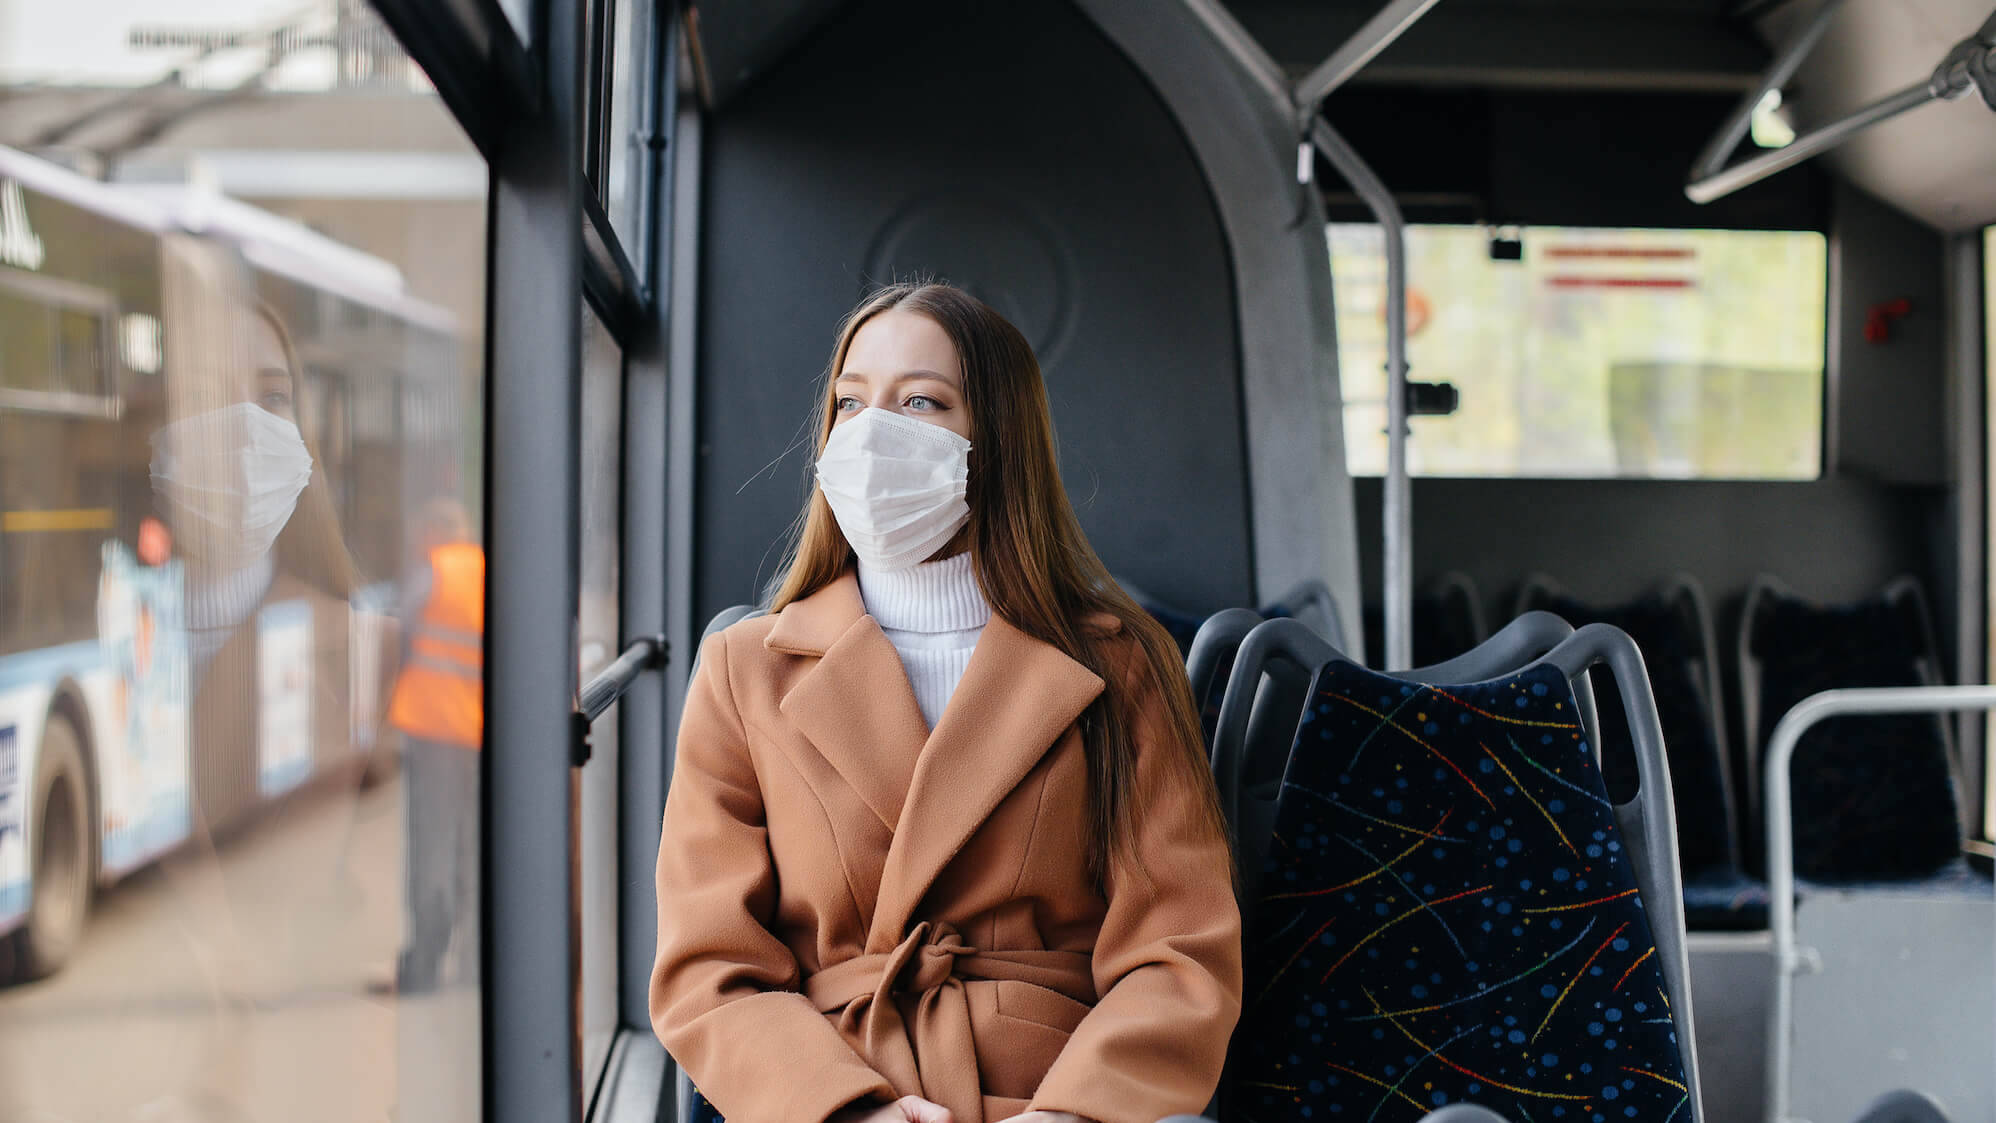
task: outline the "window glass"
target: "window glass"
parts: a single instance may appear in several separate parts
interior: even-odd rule
[[[1407,233],[1410,380],[1453,383],[1461,397],[1455,415],[1412,419],[1408,461],[1413,474],[1434,476],[1814,479],[1820,474],[1826,290],[1826,243],[1819,233],[1531,227],[1507,242],[1476,226],[1414,226]],[[1383,237],[1378,226],[1334,224],[1329,228],[1348,462],[1354,474],[1382,475],[1387,457]]]
[[[642,273],[646,266],[641,202],[644,190],[644,144],[639,130],[643,117],[640,104],[648,85],[645,69],[650,56],[641,37],[650,26],[652,0],[608,0],[614,12],[611,29],[612,62],[604,196],[606,212],[632,264]]]
[[[53,388],[56,359],[56,346],[53,334],[54,313],[48,302],[36,299],[28,293],[0,286],[0,389],[27,391],[47,391]]]
[[[580,482],[580,585],[578,606],[579,682],[586,683],[616,659],[620,653],[620,509],[622,477],[623,364],[621,351],[592,309],[583,302],[582,407]],[[613,706],[594,721],[590,734],[593,757],[580,774],[580,806],[576,821],[580,833],[581,1031],[580,1055],[585,1089],[603,1066],[617,1025],[617,783],[619,771],[618,707]]]
[[[54,384],[60,392],[88,396],[103,396],[109,388],[103,343],[106,326],[102,315],[95,310],[65,308],[56,311],[58,354]]]
[[[0,0],[0,284],[0,1120],[477,1120],[481,1103],[478,876],[483,580],[481,508],[485,165],[367,3],[135,0],[77,5]],[[129,138],[169,116],[173,124],[132,149]]]

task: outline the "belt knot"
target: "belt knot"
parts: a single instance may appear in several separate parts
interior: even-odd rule
[[[881,977],[882,991],[897,991],[907,994],[924,994],[944,985],[954,976],[958,959],[977,954],[977,949],[964,944],[958,931],[946,923],[925,921],[917,925],[889,956]]]

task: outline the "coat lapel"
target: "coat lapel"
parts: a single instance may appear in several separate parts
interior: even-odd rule
[[[882,874],[881,896],[873,917],[868,950],[894,946],[932,883],[1006,796],[1010,794],[1103,689],[1102,679],[1056,648],[1030,637],[995,614],[983,631],[963,677],[916,762]],[[889,661],[899,659],[882,638]]]
[[[866,616],[855,578],[849,572],[833,583],[784,609],[764,643],[769,649],[820,657],[782,699],[778,707],[891,832],[899,821],[921,748],[929,732],[898,654],[870,616]]]

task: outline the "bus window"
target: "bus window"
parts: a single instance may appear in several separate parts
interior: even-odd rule
[[[268,17],[186,0],[42,10],[1,45],[0,236],[0,1119],[476,1119],[481,1111],[478,891],[483,599],[482,501],[485,163],[369,5],[320,0]],[[203,108],[197,129],[151,127],[182,98],[221,87],[237,93]]]
[[[106,319],[100,314],[76,308],[63,308],[56,311],[57,360],[53,365],[55,388],[58,392],[89,397],[106,397],[110,390],[110,372],[106,359]]]
[[[1820,475],[1826,315],[1826,242],[1820,233],[1534,227],[1503,241],[1482,227],[1421,225],[1407,230],[1410,379],[1454,384],[1461,396],[1455,415],[1412,419],[1409,469],[1426,476],[1813,479]],[[1348,460],[1353,474],[1380,475],[1386,466],[1383,237],[1377,226],[1334,224],[1329,228]]]
[[[0,286],[0,388],[17,391],[44,392],[51,390],[57,349],[48,308],[23,294]]]

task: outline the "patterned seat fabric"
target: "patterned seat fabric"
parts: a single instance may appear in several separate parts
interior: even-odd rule
[[[1831,718],[1806,731],[1796,749],[1793,772],[1796,872],[1820,882],[1929,876],[1959,857],[1959,812],[1940,720],[1931,715]],[[1824,607],[1796,598],[1769,593],[1748,623],[1751,652],[1761,662],[1759,744],[1764,751],[1781,716],[1807,696],[1831,688],[1925,685],[1918,661],[1928,654],[1923,623],[1882,597],[1848,606]]]
[[[1467,686],[1420,687],[1337,661],[1320,671],[1292,753],[1258,897],[1249,903],[1246,1005],[1228,1081],[1228,1115],[1268,1123],[1295,1120],[1408,1123],[1449,1102],[1475,1102],[1522,1123],[1687,1123],[1693,1118],[1665,980],[1606,790],[1576,721],[1572,689],[1556,668],[1539,666],[1495,682]]]
[[[724,1123],[722,1116],[696,1089],[691,1096],[691,1104],[687,1119],[682,1123]]]

